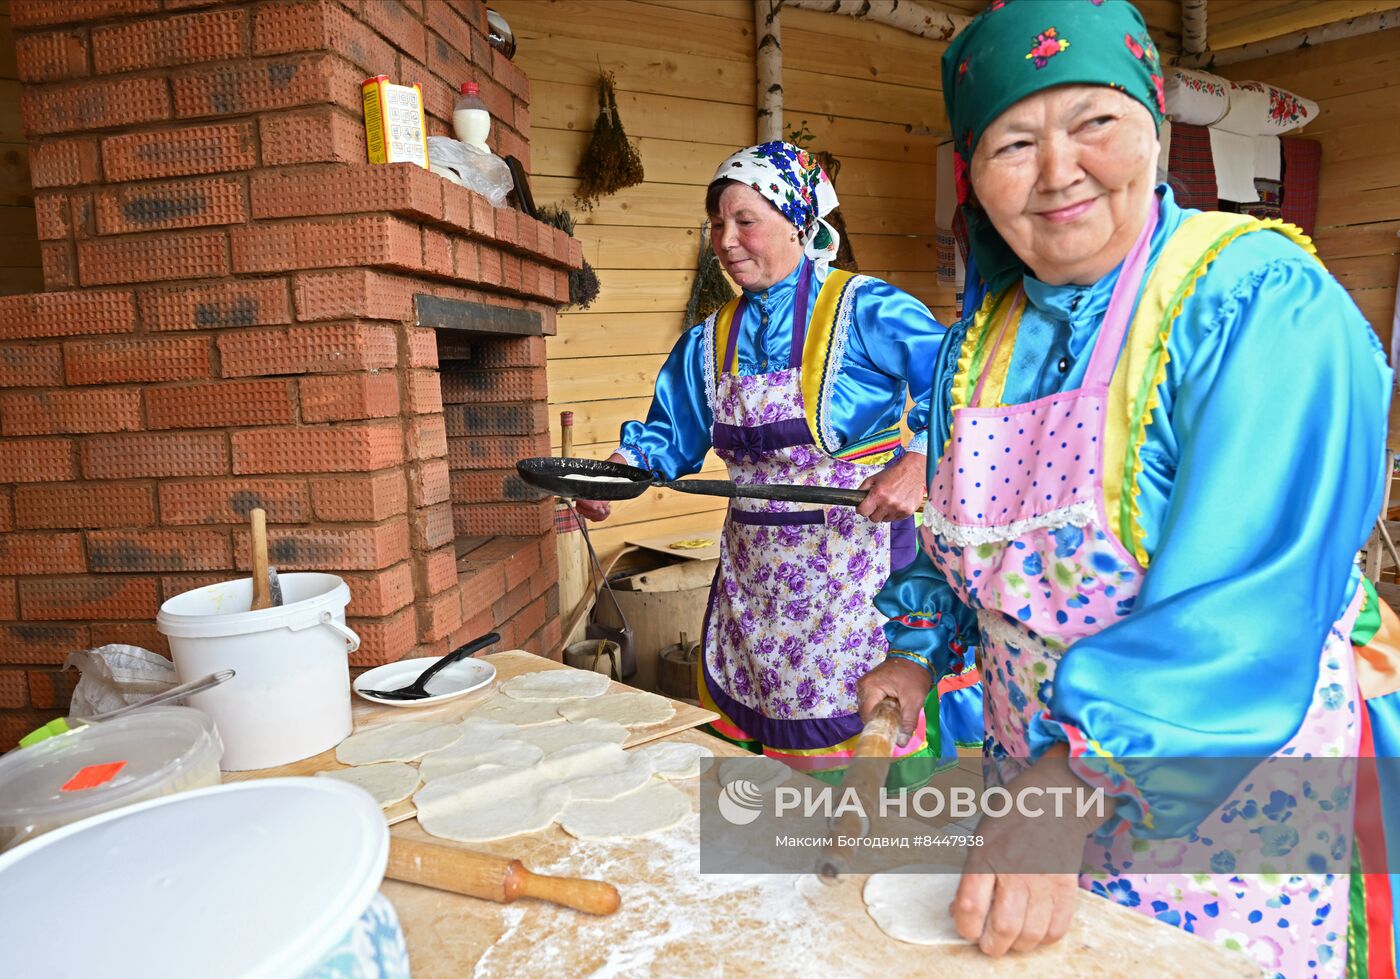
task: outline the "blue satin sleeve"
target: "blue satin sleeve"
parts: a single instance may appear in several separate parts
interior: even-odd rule
[[[892,417],[870,429],[871,433],[896,422],[902,410],[901,389],[907,385],[911,405],[906,422],[914,436],[907,450],[927,453],[927,432],[933,366],[946,331],[921,301],[884,281],[874,279],[857,294],[851,330],[843,366],[843,380],[849,380],[854,402],[863,383],[880,391]],[[834,392],[833,412],[840,427],[842,384]],[[852,424],[852,434],[860,430]]]
[[[958,598],[941,572],[934,565],[921,545],[913,561],[893,571],[874,602],[887,621],[884,630],[890,649],[914,653],[931,664],[935,683],[942,678],[962,671],[964,649],[977,644],[975,614]],[[967,324],[963,321],[949,329],[938,350],[931,355],[925,372],[929,378],[932,415],[925,430],[929,437],[926,482],[930,482],[945,445],[950,420],[951,388]]]
[[[1056,741],[1068,741],[1076,770],[1127,772],[1115,824],[1126,821],[1134,835],[1160,838],[1182,835],[1223,802],[1256,761],[1275,752],[1293,736],[1312,702],[1322,645],[1352,596],[1354,559],[1380,506],[1390,375],[1375,336],[1339,283],[1295,246],[1273,233],[1252,233],[1224,249],[1176,320],[1168,345],[1170,364],[1148,432],[1157,486],[1140,484],[1150,563],[1131,615],[1072,645],[1058,665],[1048,713],[1033,720],[1030,733],[1033,757]],[[1352,694],[1339,690],[1333,710],[1354,709]],[[1217,766],[1172,761],[1189,757],[1221,759]]]
[[[645,422],[629,421],[622,425],[618,451],[630,464],[658,472],[668,480],[698,472],[711,445],[712,414],[705,394],[706,381],[702,356],[704,324],[688,329],[676,343],[658,375],[652,403]]]

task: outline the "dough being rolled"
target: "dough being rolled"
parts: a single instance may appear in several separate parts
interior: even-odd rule
[[[386,808],[410,797],[419,783],[419,772],[406,763],[391,762],[349,768],[341,770],[316,772],[317,776],[329,777],[356,785],[368,791],[382,808]]]
[[[897,872],[874,874],[868,878],[863,891],[867,912],[885,934],[899,941],[919,945],[968,944],[955,930],[949,908],[958,888],[960,875],[947,869],[912,865]]]
[[[626,692],[590,699],[561,703],[558,709],[559,715],[571,721],[580,721],[590,718],[610,721],[631,727],[652,725],[666,721],[674,715],[676,708],[665,698],[645,692]]]
[[[352,735],[340,743],[336,749],[336,759],[346,765],[367,765],[380,762],[398,761],[403,762],[413,761],[425,754],[454,744],[464,736],[459,724],[411,721],[385,725]]]

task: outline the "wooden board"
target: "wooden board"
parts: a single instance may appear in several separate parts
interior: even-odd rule
[[[555,826],[541,832],[469,847],[522,861],[532,872],[605,879],[619,888],[623,905],[612,917],[594,919],[561,907],[527,900],[501,905],[389,880],[381,888],[397,909],[416,978],[431,979],[477,975],[754,977],[816,975],[884,977],[950,975],[965,979],[1033,974],[1043,979],[1079,979],[1084,976],[1119,975],[1242,977],[1260,974],[1243,959],[1174,928],[1082,891],[1071,934],[1055,946],[1003,960],[989,960],[972,947],[925,947],[900,943],[882,934],[865,911],[861,895],[865,877],[854,875],[808,899],[795,889],[792,876],[698,874],[698,816],[675,828],[637,841],[578,841]],[[742,751],[696,730],[667,738],[699,744],[717,756],[742,756]],[[393,827],[394,837],[458,846],[426,835],[415,822]],[[698,809],[700,782],[676,781]]]
[[[480,657],[496,667],[496,677],[486,688],[439,706],[416,709],[394,708],[372,703],[352,694],[352,714],[355,734],[401,721],[433,721],[445,723],[460,721],[473,709],[496,693],[501,682],[517,675],[550,670],[565,670],[570,668],[523,650],[511,650]],[[707,723],[717,717],[714,713],[676,700],[671,700],[676,712],[667,722],[631,729],[624,746],[629,748]],[[250,779],[295,776],[312,776],[319,772],[341,770],[349,767],[337,761],[334,748],[320,754],[283,766],[249,772],[230,772],[223,775],[223,781],[241,781]],[[415,817],[416,811],[410,799],[385,809],[386,821],[392,826]],[[635,689],[614,681],[607,693],[631,692]]]

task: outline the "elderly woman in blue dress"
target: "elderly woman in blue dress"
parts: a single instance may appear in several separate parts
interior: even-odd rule
[[[1012,786],[1096,785],[1112,800],[1112,814],[1041,831],[1013,815],[979,824],[991,846],[970,858],[950,911],[960,932],[990,954],[1031,949],[1066,933],[1079,886],[1250,956],[1271,976],[1340,976],[1348,970],[1351,828],[1347,788],[1321,797],[1301,778],[1273,793],[1247,778],[1263,758],[1355,757],[1360,737],[1357,684],[1348,637],[1361,600],[1354,558],[1379,508],[1390,374],[1372,330],[1298,230],[1277,222],[1183,209],[1155,179],[1163,107],[1161,66],[1140,14],[1125,0],[1017,0],[993,3],[956,38],[943,57],[943,89],[957,152],[973,260],[987,286],[949,333],[934,366],[928,463],[929,492],[919,557],[896,571],[879,597],[891,649],[910,654],[861,680],[864,709],[890,695],[913,707],[958,658],[950,642],[982,650],[988,779]],[[985,854],[1013,852],[1026,839],[1065,872],[1087,865],[1087,873],[1004,873]],[[1184,872],[1138,873],[1140,842],[1180,840]],[[1314,816],[1337,821],[1327,837],[1287,835]],[[1209,844],[1241,833],[1255,850]],[[906,669],[911,657],[929,666],[920,677]]]
[[[625,423],[614,459],[673,478],[697,472],[712,446],[739,483],[790,483],[869,489],[859,509],[735,500],[724,525],[720,564],[706,614],[700,688],[702,702],[722,715],[712,729],[722,737],[816,774],[830,776],[842,768],[862,727],[856,703],[856,682],[887,658],[887,644],[873,598],[891,571],[914,553],[913,513],[922,498],[930,366],[944,331],[920,301],[881,280],[831,268],[840,239],[823,217],[838,204],[831,182],[809,153],[776,141],[740,150],[719,167],[705,197],[715,255],[743,293],[712,317],[684,332],[661,370],[647,420]],[[925,715],[937,694],[910,707],[895,784],[922,783],[938,764],[937,710]],[[609,513],[606,503],[579,501],[584,516],[603,520]],[[912,443],[902,447],[899,424],[909,397]]]

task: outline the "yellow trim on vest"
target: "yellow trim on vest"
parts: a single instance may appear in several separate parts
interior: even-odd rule
[[[828,371],[838,369],[840,365],[830,364],[836,321],[841,298],[849,282],[856,276],[852,273],[832,267],[820,289],[812,310],[804,342],[800,380],[806,419],[814,444],[831,456],[837,447],[827,445],[821,436],[821,428],[818,416],[824,384]]]
[[[1008,378],[1010,362],[1023,316],[1030,300],[1022,292],[1019,307],[1007,311],[1011,321],[1007,323],[1005,334],[996,348],[994,359],[985,367],[990,373],[982,389],[982,396],[979,403],[973,407],[994,407],[1003,405],[1006,383]],[[993,332],[1000,331],[1000,326],[994,323]]]
[[[724,369],[724,358],[727,347],[728,338],[734,316],[739,304],[740,297],[735,297],[725,303],[717,313],[713,332],[714,344],[714,362],[716,373],[716,384]],[[737,373],[737,354],[731,371]]]
[[[1311,239],[1294,226],[1276,219],[1260,220],[1248,216],[1218,212],[1204,212],[1187,219],[1167,241],[1145,284],[1110,388],[1104,439],[1104,510],[1117,537],[1145,568],[1150,560],[1143,545],[1146,533],[1141,524],[1140,493],[1141,453],[1153,412],[1160,403],[1159,389],[1166,376],[1169,359],[1168,343],[1173,323],[1203,275],[1225,247],[1244,234],[1268,230],[1284,235],[1321,263]],[[1128,384],[1134,384],[1132,399],[1128,397]],[[1130,487],[1125,499],[1121,488]]]

